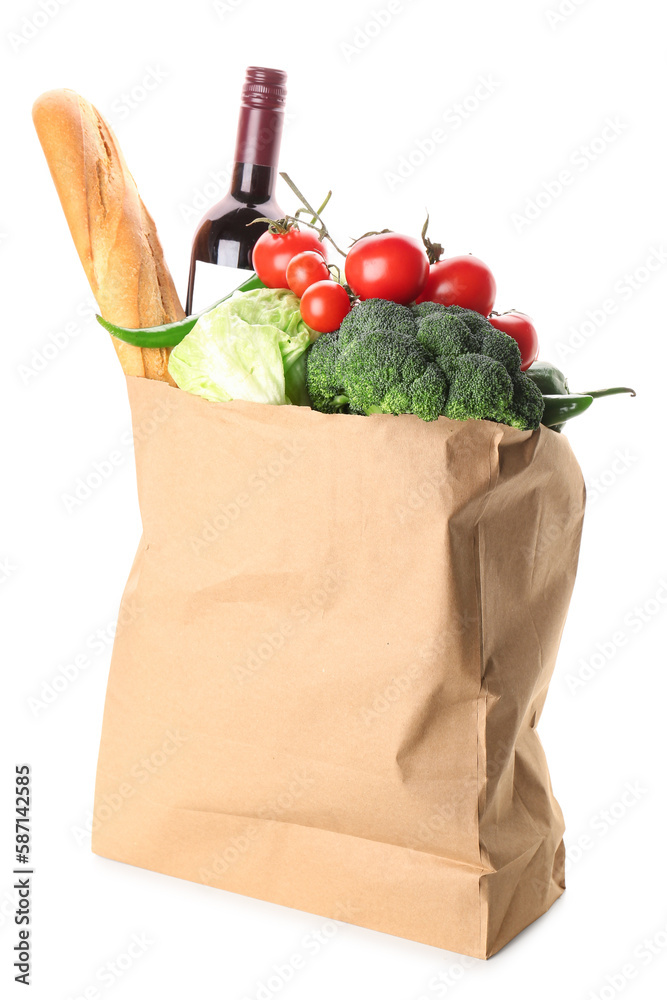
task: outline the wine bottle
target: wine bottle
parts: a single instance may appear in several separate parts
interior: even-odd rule
[[[286,94],[286,73],[280,70],[254,66],[247,69],[242,95],[231,184],[228,194],[208,211],[199,224],[193,240],[186,306],[187,315],[205,308],[244,280],[235,271],[252,270],[252,254],[255,243],[268,227],[268,223],[258,222],[248,225],[258,218],[279,219],[283,214],[275,200],[275,187]],[[216,271],[216,265],[236,270],[223,274]]]

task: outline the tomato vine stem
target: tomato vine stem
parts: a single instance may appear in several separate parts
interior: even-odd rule
[[[281,172],[280,176],[290,188],[302,204],[303,208],[298,210],[295,216],[287,216],[287,220],[297,224],[302,223],[318,231],[320,240],[327,239],[341,256],[346,257],[347,255],[335,242],[320,214],[328,202],[331,196],[331,191],[327,196],[320,210],[315,210],[302,193],[286,172]],[[305,209],[311,216],[313,221],[309,222],[298,217],[299,213]],[[320,224],[315,225],[315,221]]]
[[[440,262],[444,249],[441,244],[432,242],[427,235],[427,231],[430,219],[427,211],[426,219],[421,232],[421,236],[430,265]]]

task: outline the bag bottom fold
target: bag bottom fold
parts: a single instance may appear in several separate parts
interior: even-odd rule
[[[95,823],[92,841],[93,852],[109,859],[419,942],[479,959],[488,959],[550,907],[563,891],[564,845],[554,845],[548,837],[539,840],[533,848],[495,872],[422,851],[327,830],[289,823],[163,805],[138,793]]]

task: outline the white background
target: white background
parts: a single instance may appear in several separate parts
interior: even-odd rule
[[[0,254],[3,280],[2,383],[4,474],[2,533],[3,696],[0,867],[0,976],[12,979],[12,778],[14,762],[28,760],[34,768],[34,982],[31,995],[44,1000],[77,997],[96,984],[102,997],[250,998],[294,952],[305,956],[306,966],[277,994],[291,1000],[472,998],[659,998],[667,981],[667,885],[665,877],[665,621],[667,565],[664,523],[665,208],[664,23],[655,0],[566,0],[557,16],[557,0],[401,0],[380,29],[370,23],[389,1],[320,3],[253,0],[166,2],[55,0],[21,0],[4,0],[1,18],[2,128]],[[87,834],[114,617],[140,532],[124,383],[110,343],[91,318],[89,291],[30,121],[31,102],[43,90],[66,85],[84,94],[113,122],[140,190],[157,222],[178,289],[184,295],[191,236],[201,209],[224,193],[211,175],[224,171],[232,155],[243,68],[254,63],[288,70],[290,120],[283,139],[282,163],[314,201],[334,188],[328,219],[340,240],[385,226],[417,234],[428,206],[433,232],[451,254],[472,251],[490,264],[498,279],[498,309],[522,308],[536,319],[544,357],[562,363],[574,389],[633,384],[638,395],[600,401],[567,431],[588,482],[589,502],[578,581],[540,732],[568,827],[568,891],[550,912],[487,964],[343,924],[317,953],[313,943],[325,920],[110,862],[92,855]],[[87,500],[69,512],[62,497],[117,449],[122,463]],[[100,983],[97,970],[123,956],[134,933],[148,935],[148,949],[110,986]],[[89,663],[52,703],[37,711],[32,703],[79,653]],[[430,152],[397,183],[389,175],[419,159],[419,143]],[[428,137],[442,127],[447,139],[430,150]],[[573,181],[559,193],[555,180],[564,169]],[[475,90],[486,78],[493,92],[482,101]],[[282,187],[282,206],[295,207]]]

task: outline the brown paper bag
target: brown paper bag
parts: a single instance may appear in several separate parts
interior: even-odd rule
[[[105,857],[483,958],[490,956],[549,907],[563,891],[563,824],[536,729],[554,664],[575,576],[584,506],[583,478],[566,438],[548,430],[522,432],[489,422],[421,421],[416,417],[325,415],[300,407],[208,402],[157,381],[129,378],[143,535],[125,592],[110,670],[96,788],[92,849]]]

